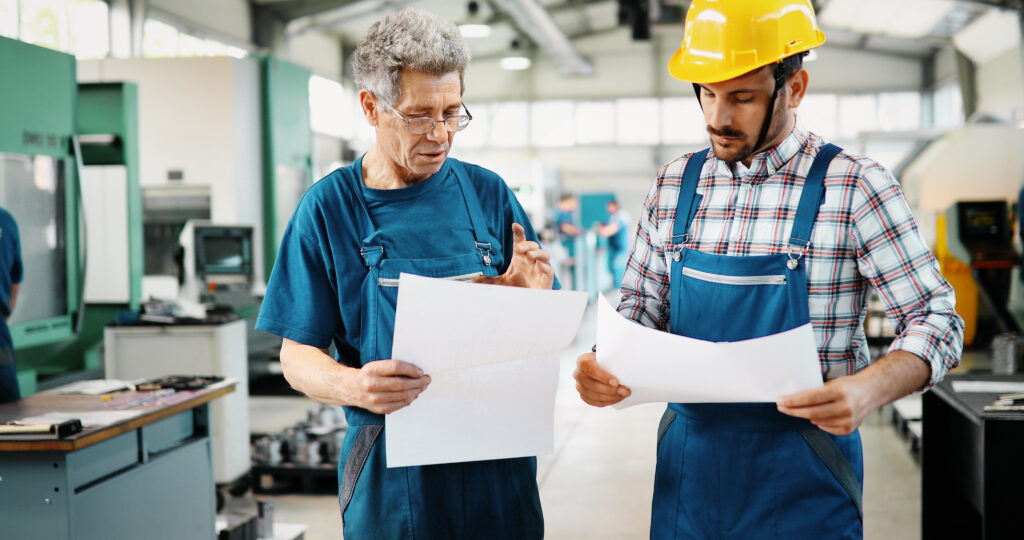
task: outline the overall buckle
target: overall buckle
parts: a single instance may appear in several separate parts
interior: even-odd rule
[[[805,242],[799,251],[800,252],[796,252],[791,248],[787,253],[787,268],[790,270],[796,270],[799,266],[799,260],[804,256],[811,246],[811,242],[809,240],[805,241],[801,239],[792,239],[790,243],[799,245],[799,242]]]
[[[475,242],[476,248],[481,252],[482,260],[485,266],[491,266],[491,244],[487,243]]]
[[[377,265],[377,264],[383,257],[383,246],[369,246],[360,248],[360,254],[367,268],[371,268]]]

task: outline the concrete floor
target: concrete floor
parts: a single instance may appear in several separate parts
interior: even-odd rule
[[[553,540],[646,539],[648,534],[655,454],[656,428],[665,405],[641,405],[626,410],[598,409],[586,405],[577,396],[571,376],[576,356],[593,342],[593,322],[589,320],[584,323],[580,338],[563,357],[555,415],[555,454],[538,458],[538,481],[545,515],[546,537]],[[888,422],[888,412],[877,412],[868,417],[861,429],[865,453],[865,539],[908,539],[920,537],[920,468],[912,458],[907,445]],[[336,496],[279,495],[274,497],[275,519],[280,522],[302,523],[308,526],[305,538],[309,540],[337,539],[341,537],[341,523]],[[250,416],[254,424],[269,425],[279,429],[305,417],[305,411],[315,406],[314,402],[301,398],[260,398],[254,398]]]

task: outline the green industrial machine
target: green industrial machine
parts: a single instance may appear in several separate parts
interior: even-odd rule
[[[0,123],[0,205],[8,209],[19,223],[25,271],[18,304],[10,319],[22,396],[87,375],[102,376],[102,360],[98,353],[104,329],[119,310],[137,310],[141,297],[142,252],[141,201],[138,178],[137,91],[131,83],[77,84],[74,56],[0,37],[0,114],[5,120]],[[121,292],[92,293],[99,301],[86,297],[97,284],[124,288]],[[109,207],[86,204],[89,199],[106,203]],[[123,265],[123,271],[111,273],[110,266]],[[121,222],[110,221],[119,213],[124,215]]]
[[[141,191],[139,179],[138,115],[138,98],[136,84],[117,82],[113,83],[90,83],[78,85],[78,130],[84,164],[82,186],[87,224],[88,248],[84,316],[77,338],[71,343],[65,344],[56,356],[58,364],[73,372],[78,369],[101,370],[103,362],[99,355],[99,347],[103,340],[105,326],[114,321],[118,310],[138,311],[142,297],[141,285],[144,262]]]
[[[269,278],[285,228],[303,193],[313,182],[312,149],[312,132],[310,126],[309,93],[309,81],[311,73],[308,69],[272,56],[263,59],[263,104],[264,206],[264,256],[265,276]]]
[[[19,224],[25,273],[16,308],[8,322],[12,333],[23,396],[35,392],[36,375],[46,372],[45,360],[33,352],[34,347],[68,340],[74,336],[83,308],[84,273],[80,237],[80,154],[76,152],[76,65],[74,56],[0,37],[0,124],[0,205],[9,210]]]

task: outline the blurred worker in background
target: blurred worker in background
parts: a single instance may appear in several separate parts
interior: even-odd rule
[[[576,263],[576,247],[577,239],[583,234],[583,230],[580,226],[578,220],[579,198],[574,194],[563,194],[555,206],[553,220],[556,231],[556,235],[563,249],[565,259],[559,264],[563,279],[567,276],[573,276]],[[574,281],[572,288],[577,289],[577,285]]]
[[[616,291],[620,288],[628,257],[629,239],[629,231],[632,221],[628,213],[622,208],[617,200],[613,199],[606,203],[606,209],[609,215],[608,221],[600,226],[597,231],[600,236],[607,238],[608,246],[608,262],[613,282],[613,287]]]
[[[386,468],[384,415],[409,405],[430,386],[430,375],[411,364],[390,358],[400,273],[547,289],[554,285],[554,273],[522,208],[504,181],[490,170],[448,158],[455,134],[473,119],[462,98],[469,53],[456,26],[417,9],[407,9],[375,21],[354,53],[353,68],[364,118],[376,129],[376,144],[352,165],[336,170],[308,190],[287,226],[256,327],[283,337],[281,364],[290,385],[320,402],[344,406],[349,425],[339,466],[339,498],[346,539],[464,538],[538,539],[544,536],[534,457],[413,467]],[[332,342],[338,350],[336,360],[326,353]],[[496,342],[495,348],[516,345]]]
[[[960,361],[964,323],[954,310],[954,294],[922,238],[899,185],[890,172],[872,160],[845,152],[797,125],[795,112],[807,90],[809,77],[801,62],[807,51],[825,42],[809,0],[692,1],[685,21],[683,43],[668,65],[675,78],[692,82],[705,117],[712,148],[682,156],[661,168],[646,200],[622,288],[621,314],[648,327],[706,341],[740,341],[812,325],[824,386],[778,399],[777,403],[724,404],[670,403],[659,427],[651,538],[860,538],[863,533],[861,501],[863,466],[858,428],[870,411],[937,382]],[[610,406],[631,393],[599,365],[600,350],[580,357],[575,375],[582,398],[594,406]],[[876,288],[899,332],[885,356],[872,360],[862,330],[870,288]]]
[[[0,403],[20,400],[20,393],[17,381],[12,337],[7,322],[15,306],[20,283],[23,277],[23,268],[17,224],[11,214],[4,208],[0,208]]]

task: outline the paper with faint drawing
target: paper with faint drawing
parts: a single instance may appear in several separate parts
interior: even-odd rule
[[[574,339],[586,307],[587,293],[529,289],[467,283],[402,274],[400,278],[392,358],[415,364],[431,376],[431,384],[411,405],[386,416],[385,428],[387,467],[486,460],[547,454],[553,452],[553,422],[560,354]]]
[[[632,391],[632,395],[615,406],[619,408],[650,402],[705,403],[724,402],[774,402],[781,396],[822,386],[821,370],[812,328],[809,323],[795,329],[765,337],[735,342],[709,342],[663,332],[645,327],[620,315],[602,295],[598,305],[597,362]]]

